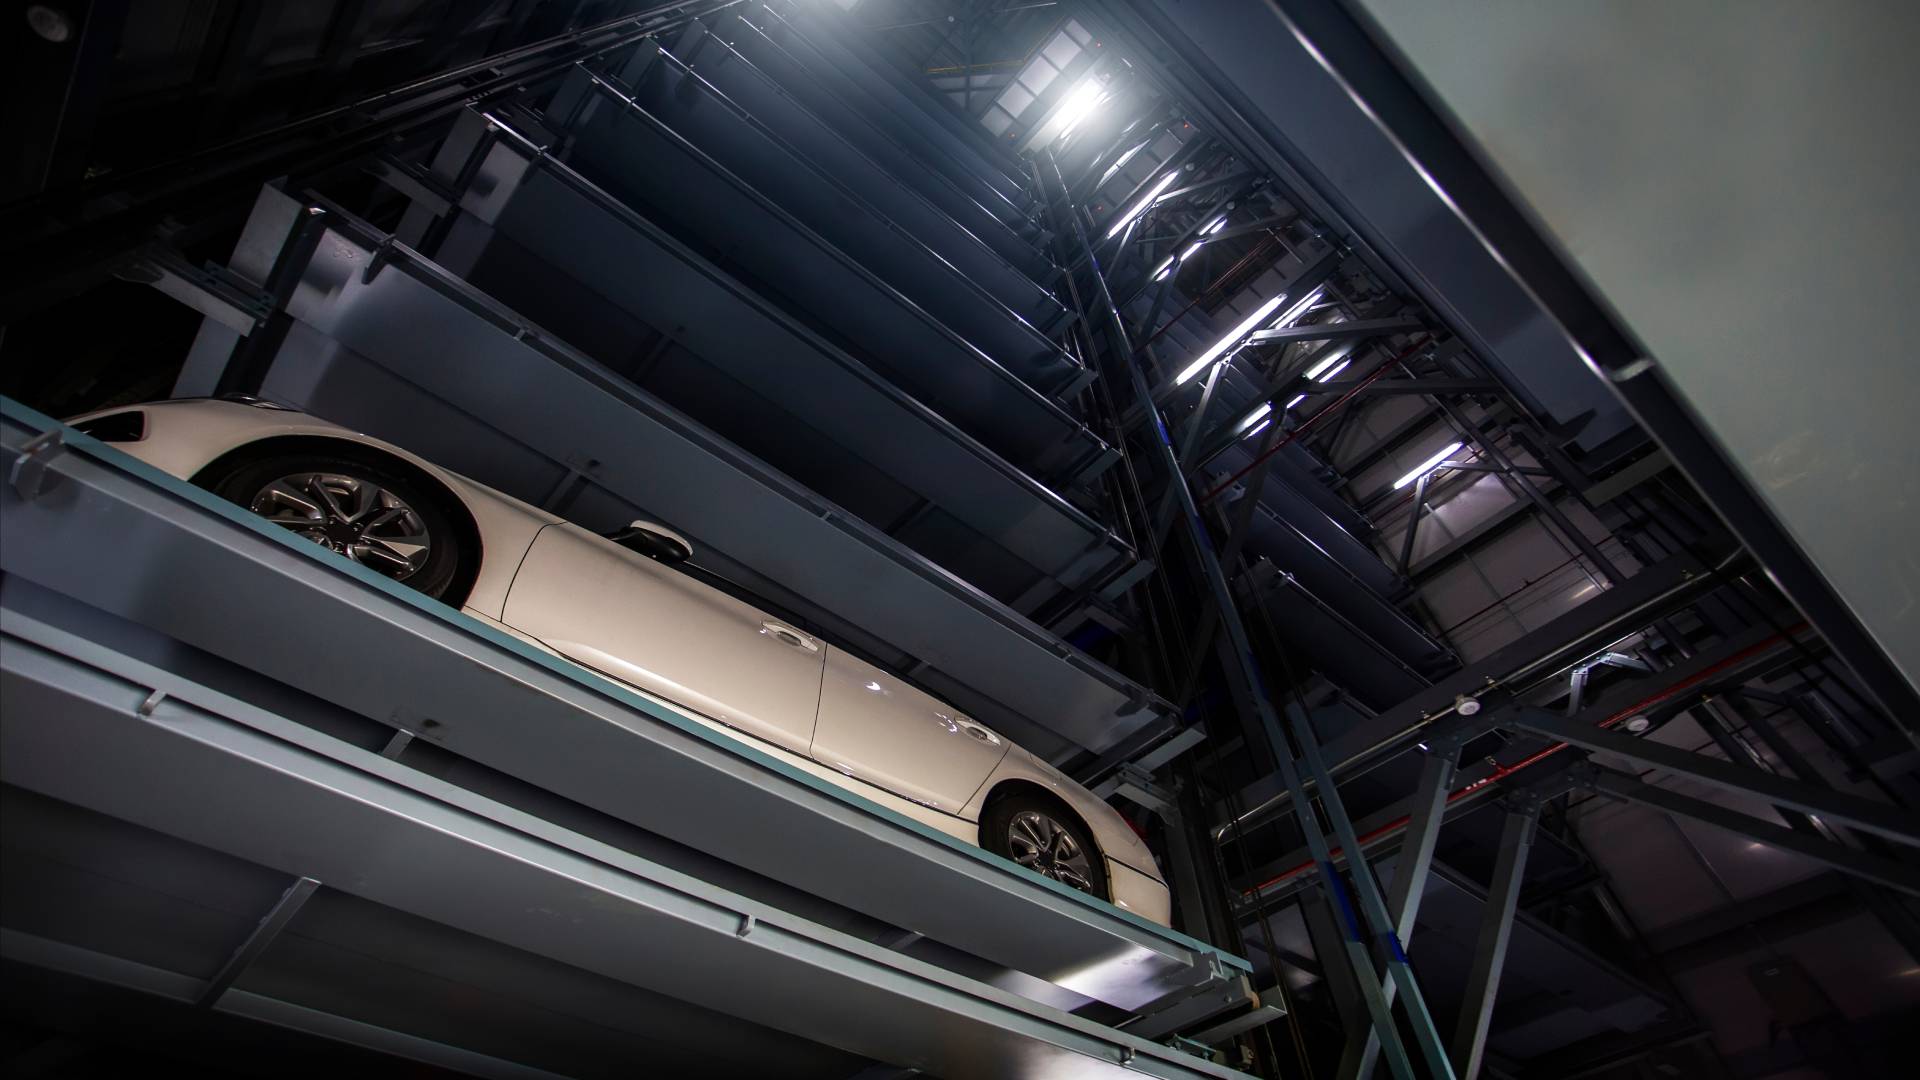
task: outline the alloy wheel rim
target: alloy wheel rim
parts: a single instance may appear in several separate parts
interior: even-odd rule
[[[1090,854],[1061,823],[1040,811],[1023,811],[1014,816],[1008,826],[1009,848],[1014,862],[1078,890],[1091,893],[1093,888]]]
[[[337,473],[309,472],[286,475],[263,486],[248,503],[251,512],[399,582],[420,571],[431,554],[431,539],[421,515],[391,490],[366,479]]]

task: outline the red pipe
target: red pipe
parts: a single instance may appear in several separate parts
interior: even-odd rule
[[[1433,340],[1430,335],[1423,335],[1399,354],[1378,366],[1350,390],[1303,422],[1252,462],[1200,496],[1198,502],[1203,505],[1213,499],[1325,418],[1342,407],[1362,390]]]
[[[1803,621],[1665,688],[1606,718],[1594,726],[1607,729],[1654,705],[1669,699],[1725,670],[1775,646],[1789,635],[1798,633],[1809,625]],[[1500,765],[1492,773],[1449,794],[1444,805],[1450,805],[1566,749],[1569,744],[1563,742],[1554,744],[1511,764]],[[1243,892],[1243,898],[1252,899],[1268,888],[1297,876],[1316,865],[1315,860],[1307,860]],[[1404,815],[1357,838],[1363,849],[1374,841],[1404,830],[1411,820],[1411,815]],[[1330,854],[1335,858],[1343,854],[1343,849],[1335,847]]]

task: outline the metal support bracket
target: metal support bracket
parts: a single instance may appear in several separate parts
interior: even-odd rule
[[[48,466],[51,460],[64,451],[63,429],[55,428],[37,436],[22,446],[21,455],[15,463],[9,479],[18,494],[27,501],[33,501],[50,489]]]
[[[162,243],[148,248],[126,265],[118,274],[123,279],[148,285],[244,337],[265,323],[276,311],[275,297],[252,281],[228,268],[211,262],[198,266],[193,264],[179,251]]]
[[[218,972],[208,982],[195,1003],[199,1008],[211,1008],[260,954],[264,952],[298,913],[322,882],[314,878],[302,876],[291,884]]]

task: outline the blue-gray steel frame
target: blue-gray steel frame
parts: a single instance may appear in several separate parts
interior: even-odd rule
[[[188,484],[166,477],[84,436],[6,402],[0,454],[0,569],[582,804],[855,910],[1131,1011],[1219,989],[1248,963],[1048,880],[791,768],[755,749],[336,557]],[[356,664],[358,679],[340,680],[310,652],[314,638],[379,659]],[[205,603],[215,593],[274,599],[242,609]]]
[[[1039,169],[1043,188],[1063,193],[1054,211],[1066,237],[1078,246],[1068,263],[1085,266],[1092,281],[1090,327],[1106,337],[1112,368],[1122,369],[1138,404],[1149,413],[1152,451],[1175,499],[1188,544],[1194,551],[1225,636],[1221,646],[1224,667],[1238,698],[1256,713],[1260,729],[1266,733],[1327,891],[1335,898],[1345,919],[1345,956],[1364,997],[1372,1023],[1396,1077],[1414,1077],[1413,1066],[1397,1030],[1383,986],[1396,986],[1428,1075],[1451,1078],[1454,1074],[1373,872],[1361,855],[1350,860],[1352,891],[1360,900],[1357,914],[1333,859],[1329,835],[1347,852],[1363,851],[1323,760],[1315,733],[1301,710],[1288,707],[1286,728],[1270,700],[1248,635],[1176,451],[1111,294],[1095,246],[1089,239],[1080,209],[1065,198],[1066,184],[1050,155],[1042,157]],[[1301,767],[1315,780],[1325,814],[1306,796]],[[1375,970],[1368,942],[1377,947],[1388,976],[1384,983]]]
[[[533,817],[8,609],[0,609],[0,677],[9,705],[0,733],[0,773],[5,782],[300,877],[288,897],[303,898],[321,878],[362,898],[602,975],[883,1061],[912,1063],[943,1075],[1234,1077],[1232,1070],[914,960]],[[226,989],[224,971],[208,982],[104,969],[101,955],[13,933],[0,938],[0,955],[169,995],[184,990],[206,1006],[261,1016],[258,996]],[[290,1026],[449,1065],[462,1054],[398,1044],[376,1033],[334,1030],[312,1016]],[[477,1060],[483,1074],[502,1075],[504,1064]],[[293,914],[282,902],[269,918],[276,926]]]

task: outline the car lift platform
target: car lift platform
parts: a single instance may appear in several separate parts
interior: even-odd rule
[[[341,893],[613,980],[868,1057],[945,1076],[1236,1075],[1204,1060],[877,945],[720,886],[413,768],[395,749],[416,740],[440,759],[466,762],[823,901],[1144,1019],[1244,1004],[1246,963],[909,821],[346,561],[8,401],[0,425],[0,618],[4,618],[4,779],[7,784],[282,873],[291,887],[243,948],[201,986],[207,1002],[356,1042],[354,1022],[236,990],[222,994],[313,889]],[[181,974],[8,926],[5,957],[180,998]],[[386,754],[310,719],[327,710],[393,731]],[[246,695],[196,677],[212,663],[247,672]],[[76,633],[86,620],[112,620],[118,632]]]

